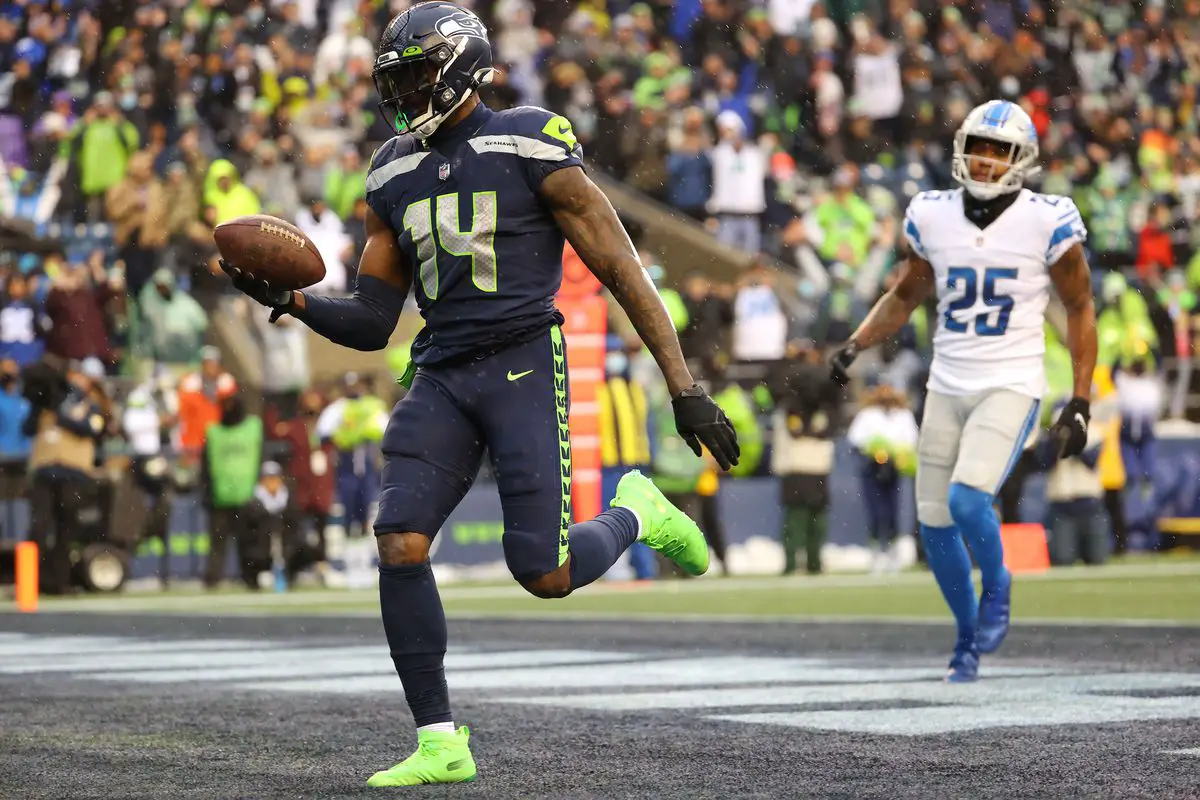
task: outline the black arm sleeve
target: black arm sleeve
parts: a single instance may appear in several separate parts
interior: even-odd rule
[[[377,351],[385,348],[403,310],[405,295],[385,281],[369,275],[359,275],[354,294],[349,298],[335,298],[305,294],[305,308],[293,310],[292,314],[305,323],[315,332],[337,344],[361,351]]]

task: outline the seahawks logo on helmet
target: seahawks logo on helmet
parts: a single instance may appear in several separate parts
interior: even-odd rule
[[[469,36],[487,41],[487,32],[481,20],[466,10],[460,9],[437,22],[434,29],[448,40],[460,36]]]

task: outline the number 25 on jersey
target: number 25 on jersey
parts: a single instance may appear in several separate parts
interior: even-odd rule
[[[990,267],[982,270],[982,280],[980,280],[980,271],[972,267],[950,267],[947,274],[946,288],[953,293],[944,313],[944,329],[956,333],[967,333],[973,325],[975,334],[981,336],[1003,336],[1007,329],[1014,302],[1013,298],[998,291],[996,283],[1002,280],[1015,280],[1018,276],[1018,269]],[[971,318],[966,312],[975,308],[982,284],[982,301],[988,309]]]
[[[422,289],[429,300],[436,300],[439,295],[439,280],[438,259],[439,251],[452,259],[470,258],[472,283],[482,292],[497,292],[497,271],[494,245],[497,222],[497,206],[496,191],[476,192],[472,196],[472,218],[470,227],[464,230],[460,224],[459,193],[450,193],[412,203],[405,210],[403,221],[405,229],[410,232],[420,261],[419,272]],[[436,239],[434,232],[436,217]]]

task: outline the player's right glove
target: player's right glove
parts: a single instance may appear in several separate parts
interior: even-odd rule
[[[739,463],[740,449],[733,426],[726,415],[701,386],[694,385],[675,396],[672,401],[677,431],[697,456],[702,456],[702,447],[708,450],[723,471]]]
[[[260,280],[221,259],[219,263],[221,268],[229,277],[234,288],[260,304],[272,309],[269,321],[273,324],[293,307],[293,290],[274,290],[266,280]]]
[[[851,339],[835,352],[830,360],[830,378],[841,387],[846,387],[850,381],[848,371],[859,353],[859,345]]]
[[[1065,406],[1049,432],[1052,440],[1057,444],[1059,459],[1077,456],[1083,452],[1087,441],[1088,426],[1090,421],[1090,402],[1087,398],[1074,397]]]

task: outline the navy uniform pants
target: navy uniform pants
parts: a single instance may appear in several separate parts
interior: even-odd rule
[[[508,568],[519,581],[531,580],[553,571],[567,560],[571,509],[571,463],[565,342],[560,329],[555,327],[536,338],[477,361],[449,366],[422,367],[416,374],[409,394],[395,406],[382,442],[384,464],[375,533],[416,532],[433,538],[474,482],[486,449],[497,481],[504,515],[503,548]]]

